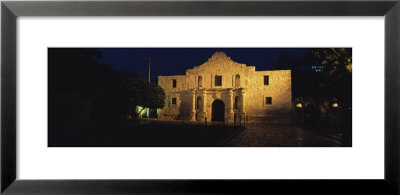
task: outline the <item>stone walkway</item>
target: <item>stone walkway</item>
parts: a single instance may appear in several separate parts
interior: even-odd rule
[[[310,131],[304,129],[300,127],[292,125],[272,124],[248,124],[243,131],[229,141],[227,142],[226,146],[241,147],[249,146],[254,147],[300,147],[304,146],[319,147],[335,147],[340,146],[341,142],[338,140],[327,136],[316,134]]]

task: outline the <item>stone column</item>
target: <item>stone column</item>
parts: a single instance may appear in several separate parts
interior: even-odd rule
[[[199,119],[202,121],[204,121],[206,116],[207,116],[207,111],[206,113],[207,107],[207,102],[206,89],[203,89],[201,92],[201,96],[203,101],[202,102],[202,108],[198,114]]]
[[[227,122],[233,122],[234,112],[233,110],[234,106],[233,108],[234,100],[233,91],[232,89],[228,89],[229,91],[228,90],[229,98],[228,96],[229,101],[228,104],[229,102],[228,109],[229,109],[227,115]]]
[[[211,87],[209,88],[213,88],[213,74],[211,74]]]
[[[202,94],[203,96],[203,110],[202,110],[206,115],[207,104],[207,100],[206,89],[204,89]]]
[[[246,120],[247,122],[246,117],[247,117],[246,114],[247,116],[246,111],[245,97],[245,93],[246,91],[243,87],[241,90],[241,113],[240,120],[241,118],[240,122],[241,121],[240,123],[243,123],[245,126]]]
[[[245,94],[246,90],[242,88],[241,91],[241,98],[240,99],[242,100],[241,104],[242,102],[241,106],[241,110],[242,114],[245,114],[246,113],[246,109],[245,104],[246,106],[245,101]]]
[[[196,106],[195,108],[196,104],[196,91],[194,88],[192,91],[192,98],[193,96],[192,100],[192,104],[191,119],[189,120],[194,121],[196,120]]]

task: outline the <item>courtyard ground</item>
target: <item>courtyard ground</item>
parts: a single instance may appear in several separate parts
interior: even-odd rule
[[[226,143],[228,139],[242,131],[240,127],[236,127],[219,125],[207,125],[177,121],[170,121],[172,122],[153,120],[145,120],[117,121],[88,121],[76,123],[61,123],[49,124],[48,135],[48,146],[51,147],[195,147],[222,146]]]
[[[226,143],[226,146],[241,147],[249,146],[252,147],[337,147],[341,145],[341,141],[339,136],[335,135],[318,133],[314,131],[307,130],[302,127],[293,125],[275,124],[262,124],[247,124],[243,131]]]
[[[248,124],[244,127],[224,125],[223,123],[209,123],[207,126],[202,123],[192,123],[180,121],[170,121],[148,120],[144,119],[136,121],[89,121],[77,123],[65,123],[49,124],[48,137],[48,146],[51,147],[219,147],[221,146],[234,147],[332,147],[341,145],[340,137],[317,133],[314,131],[310,131],[298,126],[293,125],[273,124]]]

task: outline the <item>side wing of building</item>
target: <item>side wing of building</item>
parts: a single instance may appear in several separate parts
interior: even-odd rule
[[[247,91],[245,94],[246,102],[246,110],[248,114],[249,120],[253,120],[255,121],[260,120],[264,120],[274,122],[288,122],[291,120],[293,107],[292,105],[291,70],[275,70],[273,71],[255,71],[254,76],[249,78],[249,86],[246,87]]]
[[[194,82],[189,80],[189,78],[184,75],[176,75],[172,76],[158,76],[158,83],[164,90],[166,94],[165,106],[160,114],[161,118],[168,119],[184,119],[185,115],[182,115],[191,111],[192,102],[190,97],[191,95],[191,89],[195,88]]]

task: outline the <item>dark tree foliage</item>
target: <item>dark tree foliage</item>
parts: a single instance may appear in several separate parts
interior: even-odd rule
[[[49,96],[54,97],[60,95],[72,95],[72,93],[82,95],[87,95],[94,93],[95,88],[91,87],[96,83],[96,77],[95,72],[101,72],[100,68],[103,69],[103,73],[106,67],[101,67],[96,63],[95,58],[101,58],[101,54],[93,49],[78,49],[72,48],[68,49],[50,48],[48,51],[48,67],[49,89]]]
[[[151,83],[147,81],[142,79],[135,73],[131,73],[124,78],[123,82],[124,90],[126,93],[126,97],[132,110],[134,110],[136,106],[140,106],[143,108],[137,113],[130,112],[137,117],[142,112],[144,108],[160,108],[164,107],[165,103],[165,93],[163,89],[159,86],[157,84]]]
[[[351,109],[352,105],[352,52],[351,48],[342,48],[338,49],[334,48],[321,48],[316,49],[310,49],[308,53],[303,57],[299,57],[287,55],[281,55],[278,61],[275,65],[276,69],[288,69],[292,71],[292,94],[293,98],[301,97],[310,102],[304,109],[304,123],[307,128],[320,132],[338,133],[342,133],[342,146],[351,146],[352,128],[352,113]],[[331,102],[334,100],[339,102],[340,108],[336,109],[326,105],[325,102]]]
[[[141,79],[138,74],[133,73],[129,74],[116,71],[109,66],[104,64],[100,64],[97,59],[101,59],[101,54],[94,49],[60,48],[50,48],[48,51],[48,90],[49,112],[49,121],[68,121],[91,120],[106,120],[125,119],[128,115],[129,109],[132,104],[143,105],[153,108],[164,106],[157,101],[131,100],[154,96],[161,98],[166,96],[158,95],[162,89],[155,84],[151,84]],[[137,81],[135,87],[127,87],[125,81],[131,78]],[[151,100],[157,100],[157,98],[151,98]]]
[[[48,76],[49,80],[48,84],[49,110],[49,120],[84,120],[112,118],[118,118],[124,106],[121,100],[120,79],[122,74],[113,70],[110,66],[97,63],[96,58],[101,58],[101,54],[94,49],[60,48],[50,48],[48,51]]]
[[[321,73],[320,87],[323,92],[325,97],[337,97],[342,104],[348,107],[352,106],[352,48],[324,48],[322,49],[311,49],[307,56],[308,63],[312,65],[321,65],[324,67]]]
[[[325,48],[321,49],[310,49],[308,53],[303,57],[288,55],[284,54],[280,56],[278,62],[273,66],[277,69],[287,69],[292,71],[292,94],[293,98],[297,97],[314,98],[317,100],[331,99],[334,97],[339,99],[344,104],[351,107],[352,77],[351,70],[352,72],[352,52],[351,48],[342,48],[338,49],[332,48]],[[315,66],[323,67],[321,72],[317,72],[311,68]]]
[[[324,73],[329,76],[334,76],[338,74],[350,74],[352,71],[352,49],[350,48],[324,48],[322,49],[311,49],[307,57],[313,65],[314,64],[323,65],[324,67]]]

